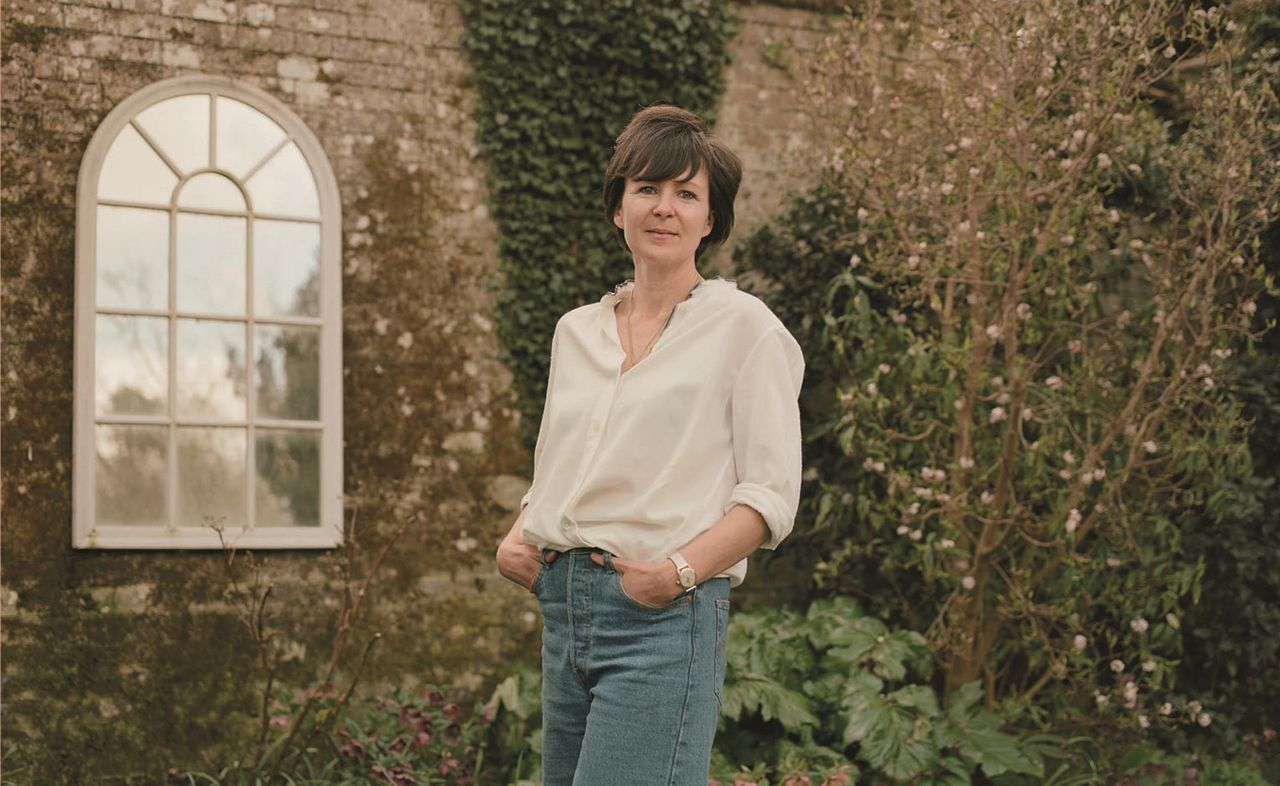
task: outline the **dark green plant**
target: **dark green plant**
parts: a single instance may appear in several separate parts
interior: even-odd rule
[[[727,45],[735,31],[735,20],[725,0],[682,0],[574,2],[555,0],[464,0],[461,5],[467,28],[462,40],[473,66],[473,81],[481,96],[476,111],[478,145],[490,162],[490,207],[500,231],[501,268],[506,280],[499,292],[496,318],[503,359],[512,371],[526,439],[531,446],[540,418],[548,368],[550,340],[558,314],[595,299],[631,274],[630,257],[617,243],[601,211],[599,193],[613,140],[636,110],[655,103],[675,103],[711,119],[723,85],[722,71],[728,60]]]

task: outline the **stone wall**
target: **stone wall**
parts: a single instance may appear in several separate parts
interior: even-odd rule
[[[531,598],[498,578],[489,560],[526,484],[529,457],[520,446],[506,372],[499,362],[491,318],[497,240],[487,213],[483,163],[476,156],[459,9],[446,0],[282,0],[236,3],[213,0],[113,0],[67,3],[10,0],[3,7],[3,413],[3,713],[4,737],[40,764],[32,782],[47,784],[160,782],[167,767],[223,763],[255,712],[253,643],[223,593],[229,582],[221,553],[73,551],[70,544],[75,189],[79,162],[97,125],[120,100],[156,80],[194,72],[230,76],[265,90],[291,106],[319,138],[336,172],[343,206],[344,475],[357,544],[351,559],[357,579],[395,530],[406,527],[382,566],[353,641],[386,631],[373,653],[367,685],[450,683],[485,692],[502,664],[536,658],[536,616]],[[746,6],[720,130],[747,160],[738,237],[763,221],[802,175],[788,162],[805,129],[781,53],[812,39],[822,18],[800,10]],[[303,686],[329,657],[347,562],[341,553],[274,552],[253,557],[273,588],[269,606],[286,682]],[[248,556],[240,555],[241,580],[252,580]]]

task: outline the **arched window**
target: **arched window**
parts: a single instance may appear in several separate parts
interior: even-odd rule
[[[228,79],[202,76],[162,81],[131,95],[107,116],[88,146],[79,175],[77,202],[73,544],[80,548],[218,548],[220,529],[227,542],[258,548],[330,547],[342,541],[340,205],[335,178],[319,143],[297,116],[268,94]]]

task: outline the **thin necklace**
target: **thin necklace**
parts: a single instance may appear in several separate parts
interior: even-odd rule
[[[632,351],[634,359],[630,359],[628,369],[638,364],[649,352],[659,338],[664,332],[671,319],[674,312],[675,304],[669,310],[661,328],[655,334],[639,355],[634,354],[635,344],[632,325],[632,318],[635,308],[634,298],[635,294],[634,284],[630,296],[630,307],[627,313],[626,322],[628,345]],[[697,280],[686,295],[680,302],[688,299],[692,293],[704,280],[699,274]]]

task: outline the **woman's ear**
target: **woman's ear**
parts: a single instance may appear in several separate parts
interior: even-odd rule
[[[713,228],[714,224],[714,216],[709,213],[704,230],[702,233],[701,237],[705,237],[709,235]]]

